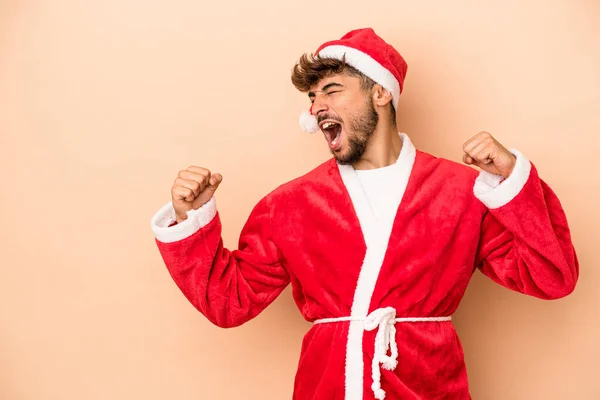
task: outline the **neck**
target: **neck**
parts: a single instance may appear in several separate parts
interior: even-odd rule
[[[401,140],[395,124],[381,124],[380,122],[370,138],[366,149],[360,160],[353,164],[353,167],[358,170],[381,168],[394,164],[397,160],[400,154],[402,146],[402,140]]]

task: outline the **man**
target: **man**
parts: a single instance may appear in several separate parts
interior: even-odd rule
[[[417,151],[406,134],[397,133],[395,114],[407,67],[403,57],[371,29],[359,29],[320,46],[313,56],[304,55],[293,69],[292,81],[300,91],[307,92],[313,106],[300,120],[307,131],[322,130],[333,157],[306,174],[284,184],[262,198],[253,209],[241,233],[238,250],[224,248],[214,194],[223,176],[195,165],[179,172],[172,188],[172,201],[161,208],[151,220],[158,247],[172,278],[190,302],[213,323],[221,327],[236,327],[256,317],[291,283],[294,300],[303,316],[314,324],[304,338],[292,397],[297,400],[378,399],[470,399],[462,347],[451,321],[475,269],[510,289],[543,299],[560,299],[573,291],[580,271],[565,214],[556,195],[540,178],[534,165],[516,150],[508,150],[487,132],[478,133],[463,145],[465,165]]]

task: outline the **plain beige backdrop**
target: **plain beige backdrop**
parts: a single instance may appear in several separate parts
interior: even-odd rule
[[[265,312],[245,326],[225,331],[212,326],[181,296],[162,263],[150,229],[150,216],[169,199],[169,190],[178,170],[192,164],[205,166],[225,176],[216,198],[223,218],[225,245],[235,246],[239,231],[254,204],[270,190],[330,157],[322,136],[302,133],[296,120],[309,101],[290,84],[290,69],[301,54],[354,28],[371,26],[405,56],[409,67],[398,115],[399,125],[419,149],[460,162],[463,141],[486,129],[508,147],[516,147],[532,160],[562,201],[569,218],[582,269],[576,292],[562,300],[546,302],[508,291],[476,273],[454,320],[464,345],[474,400],[592,400],[600,398],[600,240],[600,179],[598,173],[600,122],[600,4],[597,0],[441,1],[319,2],[251,1],[5,0],[0,2],[0,372],[1,400],[209,399],[290,399],[301,339],[309,326],[294,307],[289,289]]]

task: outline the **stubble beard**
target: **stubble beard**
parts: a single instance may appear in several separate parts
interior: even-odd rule
[[[343,154],[335,154],[332,150],[332,153],[338,163],[344,165],[352,164],[357,162],[361,159],[376,128],[379,120],[379,117],[372,103],[372,99],[368,97],[364,108],[355,115],[350,118],[349,123],[349,128],[354,134],[350,135],[346,132],[347,136],[348,150]]]

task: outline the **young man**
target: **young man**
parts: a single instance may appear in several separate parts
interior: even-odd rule
[[[222,226],[213,196],[223,177],[197,165],[180,171],[171,190],[172,200],[151,218],[157,246],[172,277],[185,296],[210,321],[220,327],[235,327],[257,316],[291,283],[295,302],[304,318],[315,323],[303,340],[293,395],[296,400],[419,399],[470,399],[462,348],[451,320],[476,268],[506,288],[543,299],[560,299],[575,290],[579,267],[565,214],[557,197],[540,178],[534,165],[516,150],[508,150],[487,132],[478,133],[463,145],[465,164],[477,166],[479,170],[416,150],[408,136],[397,132],[395,114],[407,67],[400,54],[370,29],[358,29],[319,47],[314,56],[304,55],[293,69],[292,81],[300,91],[307,92],[313,106],[300,120],[308,132],[322,131],[334,157],[302,176],[282,185],[257,202],[241,233],[238,250],[224,248],[221,236]]]

